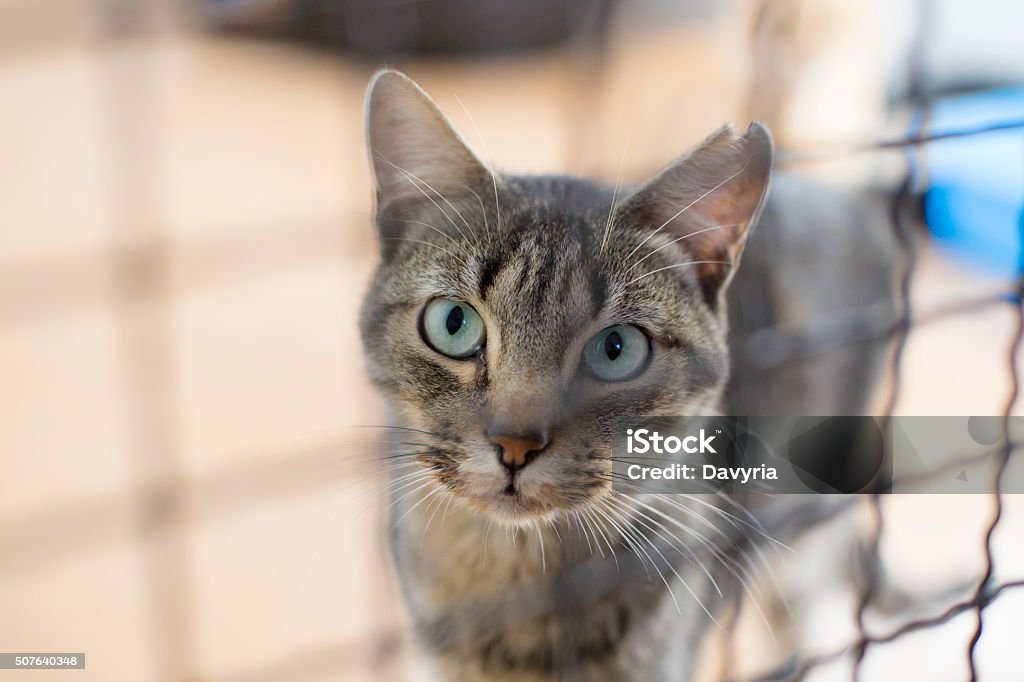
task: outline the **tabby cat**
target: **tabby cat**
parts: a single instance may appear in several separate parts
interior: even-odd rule
[[[361,329],[371,376],[392,411],[395,440],[405,444],[387,459],[392,473],[392,549],[409,611],[440,680],[689,680],[700,638],[721,611],[722,595],[753,579],[746,555],[757,526],[729,501],[710,496],[626,496],[612,490],[611,420],[624,415],[711,414],[725,410],[853,413],[862,407],[878,353],[865,347],[840,362],[850,381],[823,382],[794,366],[730,387],[730,350],[757,328],[775,324],[796,325],[820,312],[885,300],[887,268],[866,275],[868,287],[831,286],[828,279],[854,276],[847,261],[882,262],[883,243],[870,236],[858,202],[806,183],[778,178],[760,228],[776,235],[762,244],[749,238],[767,201],[773,149],[769,133],[755,122],[742,135],[725,126],[646,182],[624,193],[572,176],[518,177],[496,173],[469,149],[427,95],[404,74],[389,70],[374,77],[367,98],[368,144],[374,178],[381,261],[362,308]],[[747,242],[752,274],[742,287],[737,267]]]

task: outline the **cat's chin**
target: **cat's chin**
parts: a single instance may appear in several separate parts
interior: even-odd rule
[[[531,526],[538,521],[549,521],[560,513],[558,508],[518,493],[507,493],[503,492],[490,496],[472,499],[473,506],[500,524],[514,527],[525,526]]]

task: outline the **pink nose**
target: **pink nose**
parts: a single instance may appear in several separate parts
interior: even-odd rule
[[[518,436],[495,435],[489,436],[489,440],[500,447],[499,460],[513,472],[524,467],[538,455],[548,444],[547,438],[540,436],[524,437]]]

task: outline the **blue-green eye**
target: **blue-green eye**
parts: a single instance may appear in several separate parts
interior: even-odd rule
[[[618,325],[605,329],[593,337],[584,348],[583,357],[584,364],[588,371],[597,378],[609,382],[618,382],[633,378],[646,368],[650,350],[650,340],[639,328],[627,325]]]
[[[422,315],[421,331],[426,343],[437,352],[452,358],[463,359],[473,356],[484,344],[486,333],[483,321],[473,307],[466,302],[452,299],[434,299],[427,304]]]

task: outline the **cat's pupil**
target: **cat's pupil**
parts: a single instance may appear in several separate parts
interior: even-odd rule
[[[612,332],[605,337],[604,350],[608,358],[614,361],[622,353],[623,342],[619,332]]]
[[[450,335],[454,335],[463,327],[465,320],[464,312],[460,306],[455,306],[449,313],[446,319],[445,325],[447,330]]]

